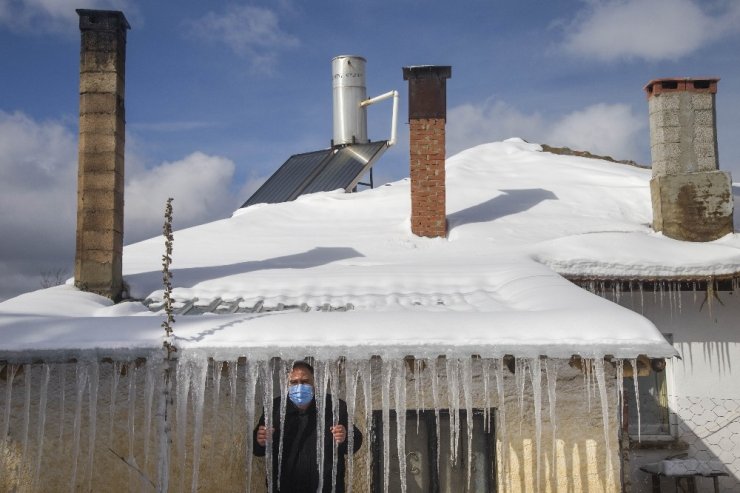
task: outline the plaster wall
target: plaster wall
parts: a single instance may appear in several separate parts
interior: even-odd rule
[[[740,295],[737,291],[695,292],[666,291],[639,296],[624,294],[620,297],[620,304],[646,316],[665,334],[669,334],[681,358],[667,361],[666,372],[672,435],[668,437],[642,437],[642,444],[633,436],[630,457],[630,470],[635,492],[651,492],[648,474],[639,471],[640,465],[680,454],[705,460],[719,460],[730,470],[730,477],[719,479],[722,491],[740,491],[740,373]],[[712,491],[712,482],[708,479],[698,479],[698,491]],[[671,481],[663,480],[663,488],[674,487]]]

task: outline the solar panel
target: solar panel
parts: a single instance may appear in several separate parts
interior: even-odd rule
[[[386,140],[365,144],[354,144],[339,148],[316,151],[292,156],[241,206],[245,207],[259,203],[275,203],[291,201],[302,194],[335,190],[341,188],[348,192],[355,188],[360,179],[382,155],[387,147]]]
[[[320,172],[305,188],[301,194],[335,190],[340,188],[350,192],[364,174],[377,160],[386,148],[386,141],[366,144],[358,144],[342,147],[322,168]]]
[[[241,206],[245,207],[259,203],[277,203],[290,201],[299,196],[301,191],[332,153],[331,148],[302,154],[293,155]]]

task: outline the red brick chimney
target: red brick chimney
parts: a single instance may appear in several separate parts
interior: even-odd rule
[[[451,78],[451,66],[429,66],[403,67],[403,79],[409,81],[410,168],[411,190],[411,229],[416,236],[436,237],[445,237],[447,233],[445,198],[445,135],[446,113],[446,79]]]

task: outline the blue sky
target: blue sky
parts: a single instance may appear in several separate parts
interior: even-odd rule
[[[129,0],[0,0],[0,232],[0,300],[40,286],[42,272],[72,271],[74,249],[79,53],[79,33],[75,8],[101,8],[123,10],[132,27],[128,34],[126,89],[126,244],[159,234],[166,197],[175,196],[175,226],[179,228],[228,216],[291,154],[328,147],[331,136],[331,58],[339,54],[357,54],[367,58],[367,84],[370,97],[394,89],[401,91],[401,120],[398,146],[388,151],[376,167],[376,182],[407,177],[406,86],[400,69],[406,65],[431,64],[452,65],[452,77],[448,82],[448,154],[485,142],[517,136],[530,141],[577,148],[649,164],[649,134],[644,84],[658,77],[720,76],[717,109],[720,165],[740,181],[740,0],[670,0],[496,1],[434,2],[417,0],[300,2],[296,0],[140,2]],[[375,140],[389,136],[390,103],[370,108],[369,137]]]

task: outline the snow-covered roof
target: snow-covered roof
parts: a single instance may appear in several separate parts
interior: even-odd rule
[[[410,193],[407,179],[351,195],[337,191],[303,196],[290,203],[253,206],[236,211],[230,218],[175,232],[173,263],[174,299],[206,315],[177,317],[175,332],[178,346],[284,354],[307,351],[334,354],[448,354],[452,353],[567,357],[571,355],[633,357],[641,353],[663,358],[675,354],[649,320],[574,286],[559,274],[601,278],[719,276],[740,273],[740,235],[735,234],[707,244],[682,243],[651,231],[650,170],[599,160],[544,153],[538,145],[512,139],[470,149],[447,159],[448,239],[418,238],[409,231]],[[161,311],[154,312],[163,296],[161,274],[162,237],[126,246],[123,271],[132,296],[148,302],[115,304],[67,286],[31,293],[0,303],[1,352],[31,349],[57,351],[69,348],[158,348],[162,342]]]

